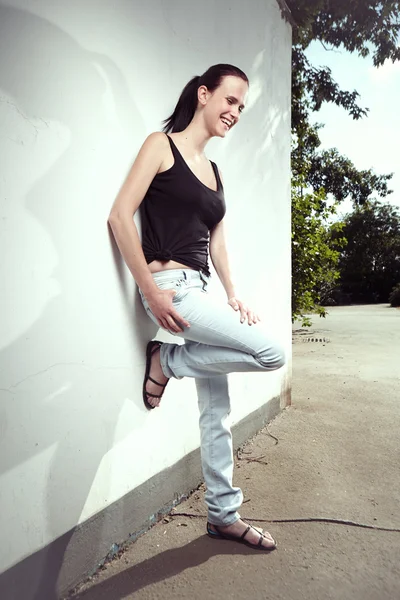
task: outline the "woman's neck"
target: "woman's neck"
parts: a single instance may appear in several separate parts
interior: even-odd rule
[[[192,150],[194,154],[199,155],[203,155],[206,146],[211,137],[204,124],[197,122],[195,117],[185,130],[176,134],[184,145]]]

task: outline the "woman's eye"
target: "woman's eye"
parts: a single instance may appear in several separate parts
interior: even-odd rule
[[[229,97],[227,100],[230,105],[234,104],[233,103],[233,102]]]

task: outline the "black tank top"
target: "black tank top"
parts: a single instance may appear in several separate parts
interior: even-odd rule
[[[156,174],[141,204],[142,236],[143,251],[148,264],[154,260],[166,261],[173,260],[205,273],[209,276],[208,257],[209,233],[223,217],[226,211],[223,189],[216,164],[211,161],[217,183],[217,191],[214,191],[202,183],[191,170],[170,137],[167,135],[174,159],[174,165],[166,171]]]

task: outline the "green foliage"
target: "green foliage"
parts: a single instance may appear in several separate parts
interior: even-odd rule
[[[299,27],[294,32],[294,44],[304,49],[315,39],[337,48],[343,46],[348,52],[357,52],[360,56],[365,57],[372,53],[374,66],[379,66],[388,58],[394,61],[400,59],[400,49],[397,45],[400,28],[400,0],[286,0],[294,18]]]
[[[350,196],[355,205],[361,205],[366,202],[373,192],[377,193],[380,197],[384,197],[393,192],[388,189],[387,182],[392,178],[393,173],[386,175],[375,175],[371,169],[367,170],[357,170],[351,160],[339,154],[336,148],[323,151],[319,154],[315,154],[310,162],[307,179],[309,184],[315,189],[324,189],[326,193],[331,193],[339,202]]]
[[[351,92],[341,90],[332,77],[331,70],[327,67],[316,67],[312,66],[305,54],[304,49],[298,45],[292,48],[292,131],[302,138],[304,125],[308,126],[308,117],[310,112],[319,111],[323,102],[330,102],[342,107],[356,120],[367,115],[368,109],[361,108],[357,103],[358,94],[355,90]]]
[[[350,196],[355,204],[362,204],[375,192],[384,197],[391,193],[387,185],[393,174],[377,175],[370,169],[359,171],[349,159],[340,155],[336,148],[319,153],[320,140],[318,132],[322,125],[311,125],[309,119],[310,113],[319,111],[324,102],[330,102],[345,109],[353,119],[357,120],[368,115],[368,109],[360,107],[357,101],[359,97],[358,91],[342,91],[327,67],[314,67],[306,56],[304,51],[314,39],[335,48],[341,47],[350,52],[357,52],[364,57],[372,52],[374,65],[381,65],[387,59],[400,60],[400,49],[397,45],[397,38],[400,32],[400,0],[387,0],[384,4],[377,0],[334,0],[293,0],[287,2],[298,25],[294,32],[292,55],[292,128],[294,143],[292,153],[292,167],[295,176],[300,175],[305,178],[305,182],[315,190],[324,189],[327,194],[332,194],[338,202]]]
[[[316,189],[323,187],[327,193],[332,193],[338,201],[350,195],[355,203],[362,204],[375,189],[381,197],[388,195],[387,182],[393,175],[376,175],[371,171],[358,171],[348,158],[341,157],[335,148],[318,154],[317,149],[320,144],[318,130],[322,125],[312,126],[309,121],[309,113],[319,111],[324,102],[330,102],[345,109],[354,120],[367,116],[369,110],[358,105],[359,94],[356,90],[348,91],[341,90],[328,67],[313,67],[305,54],[306,47],[315,40],[334,48],[341,47],[350,52],[355,52],[364,57],[372,53],[374,66],[379,66],[387,59],[400,60],[400,48],[397,44],[400,31],[400,0],[351,0],[286,0],[298,25],[294,30],[292,54],[292,130],[295,142],[291,159],[295,173],[305,175],[306,183]],[[306,163],[308,172],[303,171]]]
[[[392,291],[389,297],[389,301],[391,306],[394,307],[400,307],[400,283],[399,283],[394,287],[393,287]]]
[[[294,142],[292,148],[292,172],[294,177],[303,177],[306,185],[310,187],[317,192],[323,191],[327,194],[331,194],[339,203],[349,196],[355,205],[360,205],[367,201],[371,194],[376,193],[381,197],[385,197],[393,192],[388,189],[388,182],[394,174],[380,175],[375,174],[372,169],[366,170],[358,170],[349,158],[342,156],[336,148],[322,151],[317,151],[321,143],[318,132],[322,124],[311,126],[304,123],[302,129],[303,133],[301,138],[295,135],[293,137]]]
[[[341,255],[339,263],[340,275],[339,285],[335,293],[338,300],[344,302],[367,303],[386,302],[394,285],[400,280],[400,211],[395,207],[372,200],[345,217],[342,223],[342,234],[347,238],[348,243]]]
[[[345,244],[345,224],[328,225],[337,204],[349,196],[356,207],[367,203],[374,193],[383,198],[392,192],[387,187],[392,174],[378,175],[371,170],[357,170],[351,160],[339,154],[337,149],[319,151],[320,141],[318,132],[322,125],[312,125],[309,118],[311,112],[319,111],[324,102],[331,102],[345,109],[354,120],[367,116],[369,109],[358,105],[359,93],[355,90],[341,90],[327,67],[314,67],[305,55],[305,50],[313,40],[320,41],[322,45],[358,53],[362,58],[372,54],[374,66],[381,65],[387,59],[400,60],[400,48],[396,45],[400,31],[400,0],[334,0],[286,0],[298,27],[294,30],[292,54],[292,172],[293,178],[292,195],[293,319],[315,310],[322,315],[326,314],[319,304],[328,299],[338,275],[339,252]],[[326,201],[328,193],[333,199],[333,204]]]
[[[320,316],[326,316],[326,311],[320,304],[321,296],[329,296],[329,292],[335,287],[335,283],[339,276],[339,272],[337,266],[341,251],[346,241],[340,234],[342,228],[342,224],[334,224],[335,237],[333,242],[330,229],[326,224],[327,219],[337,211],[335,206],[327,207],[324,193],[304,193],[302,180],[293,180],[292,189],[292,320],[302,319],[302,325],[309,325],[309,320],[303,314],[316,311]],[[321,211],[321,205],[326,206]]]

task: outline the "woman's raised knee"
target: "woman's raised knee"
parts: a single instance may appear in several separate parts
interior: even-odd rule
[[[286,360],[285,353],[282,347],[278,344],[269,344],[267,348],[258,354],[257,359],[263,367],[267,370],[276,370],[280,368],[285,364]]]

